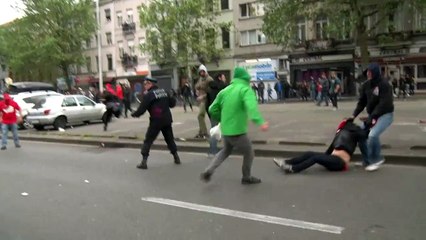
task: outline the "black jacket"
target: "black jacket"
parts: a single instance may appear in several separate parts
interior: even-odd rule
[[[226,84],[223,82],[219,80],[215,80],[210,82],[209,81],[208,91],[206,95],[206,105],[207,113],[210,106],[213,102],[220,91],[226,87]]]
[[[345,150],[348,154],[352,156],[357,146],[358,142],[362,140],[367,139],[368,135],[368,131],[362,129],[351,121],[345,124],[344,127],[337,132],[332,142],[326,152],[326,154],[331,154],[335,149],[338,150]]]
[[[389,83],[381,78],[380,73],[380,69],[379,65],[375,64],[370,64],[368,68],[373,74],[373,78],[364,82],[361,87],[359,100],[356,108],[353,113],[353,116],[356,117],[366,108],[368,114],[370,119],[377,119],[383,115],[394,111],[393,96],[392,88]]]
[[[149,90],[143,97],[143,99],[138,109],[131,115],[134,117],[138,117],[142,115],[147,111],[150,113],[150,123],[153,124],[162,126],[170,124],[173,122],[172,115],[170,109],[176,105],[176,98],[172,97],[163,89],[159,88],[155,86]]]

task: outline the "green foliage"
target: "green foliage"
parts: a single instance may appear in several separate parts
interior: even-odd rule
[[[426,4],[426,0],[316,0],[263,0],[265,4],[265,13],[263,31],[273,42],[279,44],[285,49],[291,49],[300,44],[296,38],[297,34],[297,24],[299,20],[314,20],[321,16],[327,17],[329,21],[327,25],[326,30],[330,38],[340,39],[352,35],[355,41],[361,49],[362,56],[366,54],[367,45],[366,36],[377,28],[381,27],[385,24],[390,14],[395,12],[398,7],[404,6],[411,9],[424,9]],[[373,23],[370,30],[367,29],[366,22],[367,18],[372,15],[377,16],[377,21]],[[369,60],[364,56],[361,57],[365,60]]]
[[[221,27],[225,25],[229,27],[230,23],[217,23],[215,16],[217,13],[211,10],[213,6],[218,6],[217,0],[153,0],[148,4],[142,4],[139,11],[141,27],[146,29],[147,34],[146,41],[141,47],[142,51],[147,52],[158,65],[165,67],[186,67],[193,61],[198,60],[203,63],[205,62],[218,61],[224,51],[216,46],[216,37],[219,33]]]
[[[94,17],[93,4],[92,0],[23,0],[25,6],[24,10],[25,16],[2,29],[0,35],[4,40],[5,55],[14,74],[22,78],[33,79],[36,77],[56,76],[59,71],[68,79],[70,74],[69,70],[72,65],[81,65],[84,61],[83,53],[84,49],[82,43],[92,37],[96,29],[96,22]]]

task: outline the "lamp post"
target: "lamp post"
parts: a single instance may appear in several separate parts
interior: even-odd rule
[[[101,27],[100,14],[99,1],[101,0],[95,0],[96,4],[96,9],[97,27],[97,37],[98,57],[98,69],[99,85],[99,89],[100,93],[103,93],[103,85],[102,66],[101,45]]]

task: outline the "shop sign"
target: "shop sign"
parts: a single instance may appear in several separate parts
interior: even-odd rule
[[[306,63],[313,62],[322,61],[322,57],[320,56],[311,56],[313,57],[308,57],[292,59],[292,63]]]
[[[246,69],[250,75],[252,81],[276,80],[275,73],[277,70],[277,64],[276,60],[270,60],[272,61],[259,62],[249,63],[245,62],[241,62],[237,65]]]
[[[379,54],[381,56],[388,56],[401,55],[408,54],[408,49],[404,49],[405,48],[401,49],[391,49],[381,50]]]

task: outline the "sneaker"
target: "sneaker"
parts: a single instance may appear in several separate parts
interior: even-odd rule
[[[261,179],[251,176],[251,177],[246,178],[242,178],[241,183],[245,185],[256,184],[257,184],[261,183]]]
[[[373,164],[378,165],[379,165],[379,166],[383,164],[385,161],[385,160],[383,157],[382,159],[375,163]]]
[[[370,172],[375,171],[377,171],[380,167],[380,165],[375,164],[372,164],[368,165],[365,169],[365,170]]]
[[[283,168],[282,167],[284,164],[284,160],[279,160],[281,159],[274,158],[273,161],[279,168]]]
[[[140,164],[137,165],[137,168],[142,169],[148,169],[147,164],[147,160],[142,160]]]
[[[1,149],[2,150],[6,150],[6,146],[2,146]]]
[[[15,144],[16,149],[17,148],[21,148],[21,145],[19,144]]]
[[[212,174],[207,172],[204,172],[200,174],[200,179],[205,182],[209,182],[211,179]]]
[[[173,156],[174,158],[174,163],[178,165],[181,164],[180,158],[178,154],[176,152]]]

